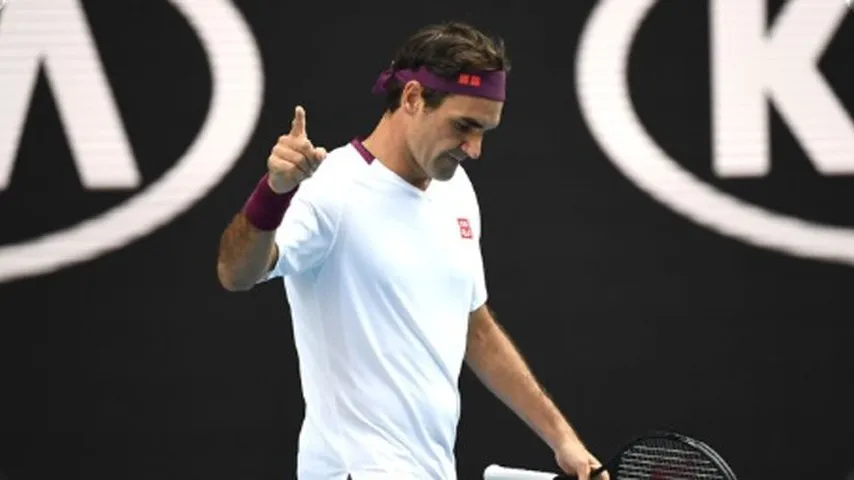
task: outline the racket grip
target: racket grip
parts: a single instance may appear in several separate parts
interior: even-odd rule
[[[558,474],[550,472],[508,467],[496,464],[492,464],[485,469],[483,476],[484,480],[578,480],[578,477],[574,475]],[[597,469],[591,473],[590,479],[594,480],[607,469],[604,466]]]
[[[484,471],[483,480],[552,480],[564,478],[554,473],[517,468],[513,468],[495,464],[491,464]]]

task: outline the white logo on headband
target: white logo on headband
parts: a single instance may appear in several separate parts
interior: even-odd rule
[[[817,64],[848,11],[841,1],[790,0],[766,35],[766,0],[711,0],[710,7],[713,137],[713,171],[721,177],[759,177],[768,173],[771,164],[769,114],[769,101],[773,101],[818,173],[826,175],[854,175],[854,125],[850,116],[823,78]],[[584,30],[577,56],[577,84],[581,110],[595,138],[622,173],[656,200],[706,228],[753,245],[797,256],[854,265],[854,228],[826,225],[769,210],[729,195],[689,173],[654,141],[633,107],[626,73],[635,35],[657,0],[603,0],[596,5]]]
[[[47,273],[75,263],[90,260],[134,241],[171,221],[208,193],[233,166],[252,133],[260,111],[263,92],[263,75],[261,59],[251,31],[238,10],[227,0],[170,0],[171,4],[180,12],[195,31],[208,58],[214,96],[198,135],[180,159],[156,181],[123,203],[97,216],[29,241],[0,247],[0,281]],[[89,189],[133,189],[140,185],[141,177],[116,103],[103,67],[80,0],[22,0],[9,3],[0,20],[0,192],[8,186],[25,124],[30,98],[40,67],[44,65],[82,184]],[[143,78],[137,88],[146,87]]]

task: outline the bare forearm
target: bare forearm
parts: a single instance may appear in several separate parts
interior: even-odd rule
[[[264,231],[253,226],[242,212],[237,214],[221,236],[219,249],[217,270],[219,279],[224,288],[232,291],[247,290],[266,274],[275,255],[274,231]]]
[[[578,439],[577,435],[536,379],[510,339],[490,315],[487,314],[473,320],[468,340],[468,348],[466,358],[467,364],[484,384],[489,389],[528,425],[545,442],[554,450],[562,442]]]

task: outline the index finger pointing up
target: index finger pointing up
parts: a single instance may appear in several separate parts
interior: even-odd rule
[[[306,136],[306,127],[305,112],[302,106],[296,106],[290,134],[294,136]]]

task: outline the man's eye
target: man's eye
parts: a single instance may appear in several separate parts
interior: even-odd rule
[[[458,122],[454,122],[454,126],[458,131],[462,132],[466,132],[470,131],[471,127],[467,124],[462,122],[456,121]]]

